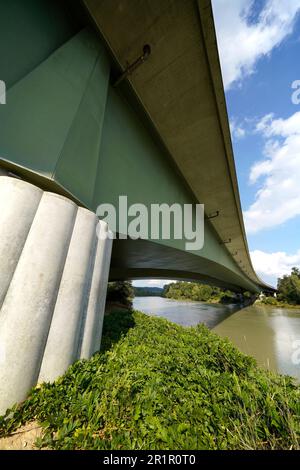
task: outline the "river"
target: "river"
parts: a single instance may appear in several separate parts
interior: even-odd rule
[[[199,323],[203,323],[222,337],[227,337],[243,352],[256,358],[257,362],[264,367],[281,373],[293,376],[300,382],[300,310],[277,308],[253,305],[242,309],[233,305],[208,304],[200,302],[192,302],[172,300],[159,297],[135,297],[133,304],[134,308],[149,314],[166,318],[183,326],[194,326]]]

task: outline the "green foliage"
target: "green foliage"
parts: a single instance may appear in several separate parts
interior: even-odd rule
[[[107,301],[119,303],[129,308],[133,307],[132,306],[132,300],[134,297],[134,290],[131,281],[119,281],[113,282],[108,283],[107,296]]]
[[[278,302],[276,298],[272,297],[266,297],[262,299],[261,303],[268,305],[274,305],[274,306],[278,305]]]
[[[176,282],[164,286],[163,297],[170,298],[178,300],[187,300],[208,302],[235,303],[239,300],[234,293],[228,290],[225,291],[219,288],[204,284],[189,282]]]
[[[278,287],[277,285],[279,295],[278,298],[279,300],[288,302],[292,304],[300,304],[300,270],[294,266],[290,275],[286,275],[278,279]]]
[[[243,297],[246,299],[250,299],[253,295],[251,292],[247,291],[243,292]]]
[[[33,389],[29,398],[0,420],[1,435],[5,435],[15,430],[23,423],[36,419],[43,425],[45,434],[38,445],[58,449],[274,449],[299,448],[300,390],[291,379],[270,373],[258,368],[254,360],[240,353],[229,341],[222,339],[202,325],[192,328],[184,328],[160,318],[150,317],[138,312],[131,313],[115,312],[105,318],[103,349],[90,359],[77,362],[64,375],[53,384],[44,384],[38,389]]]
[[[178,299],[176,300],[185,299],[196,301],[207,301],[213,298],[219,299],[220,295],[220,289],[209,286],[211,285],[206,285],[198,283],[186,282],[176,282],[164,286],[164,297],[169,298]]]

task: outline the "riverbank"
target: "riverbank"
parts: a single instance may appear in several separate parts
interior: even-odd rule
[[[2,436],[9,434],[20,426],[35,420],[42,425],[44,436],[38,440],[38,445],[56,449],[282,449],[299,448],[299,414],[300,390],[291,379],[267,372],[257,366],[253,359],[240,353],[230,342],[217,336],[202,325],[192,328],[184,328],[160,318],[150,317],[141,313],[115,312],[106,316],[103,333],[102,350],[90,360],[77,362],[54,384],[45,384],[33,390],[29,399],[0,421]]]
[[[194,300],[190,298],[185,298],[184,296],[176,298],[174,297],[167,297],[161,296],[161,298],[164,298],[170,300],[181,301],[191,303],[197,302],[205,304],[221,304],[221,303],[220,299],[216,299],[200,300]]]
[[[297,351],[300,334],[300,310],[293,309],[273,308],[269,306],[258,305],[228,305],[181,301],[162,298],[142,297],[133,299],[133,308],[152,316],[158,316],[185,327],[194,326],[200,323],[205,325],[210,329],[233,342],[240,351],[253,357],[257,360],[258,364],[269,370],[294,377],[300,384],[300,356]]]
[[[176,282],[172,282],[164,286],[163,293],[163,297],[169,299],[181,301],[196,301],[209,303],[232,304],[241,302],[243,300],[243,296],[234,294],[236,293],[227,290],[225,291],[215,286],[194,282],[178,281]],[[251,297],[251,293],[245,293],[247,297]]]
[[[241,305],[241,308],[252,304],[258,306],[278,308],[293,309],[300,310],[300,305],[283,302],[279,301],[273,297],[268,297],[264,300],[258,300],[253,301],[253,299],[247,298],[241,302],[237,302],[227,301],[223,301],[222,298],[214,298],[203,301],[196,301],[203,303],[208,304],[231,305],[229,304]],[[167,297],[168,299],[173,300],[188,302],[195,302],[195,300],[183,296],[178,298],[172,297]]]
[[[258,298],[254,303],[254,305],[259,306],[276,308],[293,309],[300,310],[300,305],[294,304],[290,304],[285,302],[281,302],[276,299],[272,297],[266,299],[272,299],[268,301],[264,300],[260,301]]]
[[[194,302],[205,304],[213,305],[228,306],[232,305],[233,306],[240,306],[240,308],[243,308],[256,302],[253,299],[249,298],[244,298],[243,300],[239,301],[235,300],[234,302],[232,298],[225,299],[223,298],[215,298],[204,300],[197,300],[189,298],[183,297],[165,297],[161,296],[161,298],[164,298],[169,300],[180,301],[190,303],[196,303]]]

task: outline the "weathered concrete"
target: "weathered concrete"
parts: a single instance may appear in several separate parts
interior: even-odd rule
[[[53,381],[57,376],[62,375],[71,363],[78,359],[79,337],[81,326],[83,320],[84,304],[89,295],[90,284],[89,280],[90,272],[93,267],[94,255],[96,245],[95,242],[97,219],[96,215],[85,209],[79,208],[67,257],[49,333],[45,350],[39,378],[39,382],[48,381]]]
[[[24,399],[30,388],[36,384],[39,376],[41,380],[53,380],[65,370],[79,355],[80,348],[79,339],[85,312],[89,311],[91,302],[96,305],[93,311],[94,325],[102,324],[104,306],[102,298],[95,301],[95,295],[103,295],[104,300],[107,284],[107,274],[112,240],[98,240],[96,232],[97,218],[92,212],[78,207],[67,198],[43,191],[23,181],[1,176],[0,181],[0,246],[1,266],[0,291],[3,300],[0,311],[0,411],[1,415],[11,405]],[[107,226],[102,222],[103,227],[107,232]]]
[[[99,239],[95,257],[95,261],[92,278],[90,294],[85,318],[82,330],[82,343],[80,355],[81,358],[88,358],[99,349],[101,341],[102,328],[104,313],[106,294],[106,289],[109,273],[109,269],[112,246],[112,239],[108,238],[113,234],[108,229],[106,224],[100,220],[98,228]],[[104,236],[107,232],[108,237]]]
[[[42,195],[42,191],[34,186],[12,178],[1,176],[0,181],[0,225],[1,229],[0,240],[0,258],[1,262],[0,277],[0,309],[2,305],[25,243],[34,217]]]

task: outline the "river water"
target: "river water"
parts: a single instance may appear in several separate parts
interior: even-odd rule
[[[259,364],[271,370],[293,376],[300,381],[300,310],[276,308],[253,305],[242,309],[233,305],[208,304],[200,302],[192,302],[172,300],[159,297],[135,297],[133,304],[134,308],[149,314],[166,318],[170,321],[186,326],[194,326],[199,323],[203,323],[222,337],[227,337],[243,352],[256,358]]]

